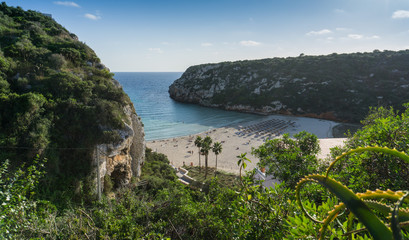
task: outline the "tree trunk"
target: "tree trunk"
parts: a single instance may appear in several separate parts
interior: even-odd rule
[[[206,153],[205,158],[205,180],[207,178],[208,168],[208,156]]]
[[[216,162],[215,171],[215,175],[216,177],[217,167],[217,154],[216,157]]]
[[[201,171],[201,161],[200,157],[201,153],[200,152],[200,148],[198,149],[199,159],[199,174]]]

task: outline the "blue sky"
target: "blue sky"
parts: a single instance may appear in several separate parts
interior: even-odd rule
[[[279,57],[297,56],[302,53],[309,55],[373,51],[374,49],[385,50],[400,50],[409,48],[409,1],[405,0],[207,0],[203,1],[191,0],[128,0],[124,1],[90,0],[58,1],[35,0],[11,0],[5,2],[11,6],[21,6],[25,11],[29,9],[52,14],[53,18],[71,32],[75,33],[81,40],[94,49],[105,65],[115,72],[122,71],[183,71],[192,65],[225,61]]]

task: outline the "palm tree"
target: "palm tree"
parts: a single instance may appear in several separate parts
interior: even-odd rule
[[[251,160],[246,157],[246,154],[248,153],[243,153],[240,155],[236,157],[240,159],[238,161],[237,163],[239,167],[240,165],[240,171],[239,169],[240,176],[240,180],[242,185],[244,185],[242,180],[242,176],[241,171],[247,167],[247,165],[246,161],[249,162],[251,162]]]
[[[222,151],[222,144],[219,142],[215,142],[213,146],[212,150],[216,156],[216,164],[215,169],[216,167],[215,173],[216,175],[217,167],[217,157]]]
[[[212,142],[212,138],[211,140],[210,136],[206,136],[203,140],[201,147],[201,152],[205,157],[205,179],[207,178],[208,168],[208,156],[209,152],[212,148],[211,146]]]
[[[200,157],[201,153],[201,149],[203,141],[201,137],[199,136],[198,135],[194,143],[196,147],[197,146],[198,147],[199,161],[199,173],[201,170],[201,162]]]

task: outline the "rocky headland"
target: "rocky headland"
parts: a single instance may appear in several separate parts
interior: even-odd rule
[[[320,56],[305,56],[242,61],[206,64],[189,67],[180,78],[175,81],[169,88],[170,97],[177,101],[198,104],[203,106],[220,108],[228,110],[265,114],[284,114],[311,117],[339,121],[357,123],[366,115],[370,107],[385,106],[392,106],[397,109],[402,109],[402,104],[409,100],[409,51],[375,51],[369,53],[335,54]]]

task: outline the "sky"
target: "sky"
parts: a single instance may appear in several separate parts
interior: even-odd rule
[[[7,5],[21,7],[25,10],[32,10],[51,14],[54,19],[68,30],[78,36],[80,41],[84,42],[94,50],[104,64],[114,72],[149,72],[172,71],[183,72],[190,66],[199,64],[241,60],[297,56],[301,54],[310,55],[322,55],[334,53],[369,52],[376,50],[398,50],[409,49],[409,0],[201,0],[76,0],[72,1],[34,0],[8,0]]]

